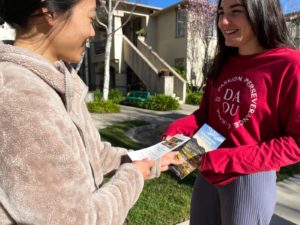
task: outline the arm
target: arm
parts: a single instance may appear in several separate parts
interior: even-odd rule
[[[96,150],[90,152],[91,156],[89,157],[91,166],[93,170],[96,182],[98,185],[102,182],[101,178],[103,174],[110,176],[114,174],[121,164],[127,163],[131,163],[131,161],[127,154],[127,150],[123,148],[117,147],[112,147],[110,143],[101,141],[100,135],[98,129],[95,127],[90,114],[87,109],[85,104],[83,101],[82,107],[83,113],[82,113],[84,117],[82,121],[86,121],[86,130],[83,132],[86,140],[88,140],[90,148]],[[151,172],[150,177],[144,177],[150,179],[155,178],[160,176],[160,169],[161,163],[158,159],[151,168]],[[79,111],[77,108],[75,111]]]
[[[255,145],[242,146],[234,148],[223,148],[208,153],[202,157],[202,165],[201,169],[206,179],[212,183],[218,184],[222,183],[224,179],[232,177],[238,174],[249,174],[263,171],[274,170],[279,170],[280,167],[292,164],[300,161],[300,132],[299,128],[300,122],[300,75],[294,72],[293,76],[287,77],[282,85],[284,88],[280,94],[278,106],[282,131],[283,135],[279,137],[259,143]]]
[[[0,111],[0,121],[1,131],[0,141],[1,145],[0,158],[0,197],[1,205],[15,222],[20,223],[46,225],[46,224],[85,225],[101,224],[106,225],[119,224],[123,223],[130,208],[134,204],[142,190],[144,183],[142,173],[132,164],[126,163],[120,166],[114,177],[101,188],[96,189],[91,171],[89,162],[83,149],[82,142],[77,138],[79,135],[72,122],[65,118],[63,107],[57,105],[56,97],[44,90],[45,86],[33,85],[29,82],[14,79],[6,83],[4,87],[0,85],[0,100],[1,104]],[[16,90],[16,86],[21,87]]]

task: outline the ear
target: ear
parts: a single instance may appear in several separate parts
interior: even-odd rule
[[[46,8],[42,8],[41,11],[41,12],[44,16],[45,19],[51,27],[52,26],[54,25],[54,14],[51,12]]]

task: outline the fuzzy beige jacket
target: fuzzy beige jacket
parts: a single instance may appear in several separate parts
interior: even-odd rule
[[[24,49],[0,43],[0,205],[0,224],[53,225],[118,225],[123,223],[129,210],[136,201],[142,190],[144,182],[142,174],[130,163],[120,164],[120,156],[126,154],[126,149],[112,147],[109,143],[101,142],[99,134],[93,123],[85,105],[84,99],[87,92],[87,88],[75,72],[63,63],[59,62],[53,65],[40,56]],[[104,175],[116,169],[115,175],[106,183],[102,185]]]

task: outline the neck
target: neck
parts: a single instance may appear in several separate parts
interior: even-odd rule
[[[53,63],[58,60],[56,59],[58,58],[53,57],[51,53],[49,42],[47,38],[47,34],[46,33],[38,32],[37,30],[33,29],[30,31],[23,31],[17,30],[16,33],[16,38],[14,44],[15,46],[24,48],[31,51],[36,53],[44,57],[48,60]]]
[[[254,38],[243,45],[244,46],[239,47],[239,54],[242,55],[252,55],[261,53],[265,51],[266,49],[260,45],[257,39],[258,38]]]
[[[261,47],[256,48],[244,49],[239,49],[239,54],[242,55],[253,55],[261,53],[265,51],[266,51],[266,49],[260,46]]]

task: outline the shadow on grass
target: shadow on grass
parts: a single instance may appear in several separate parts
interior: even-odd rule
[[[130,121],[126,121],[115,124],[106,128],[99,130],[102,140],[110,142],[112,146],[119,147],[136,150],[139,149],[147,147],[144,144],[137,142],[134,141],[127,136],[126,133],[129,129],[134,127],[146,125],[148,124],[147,122],[140,120],[134,120]]]

